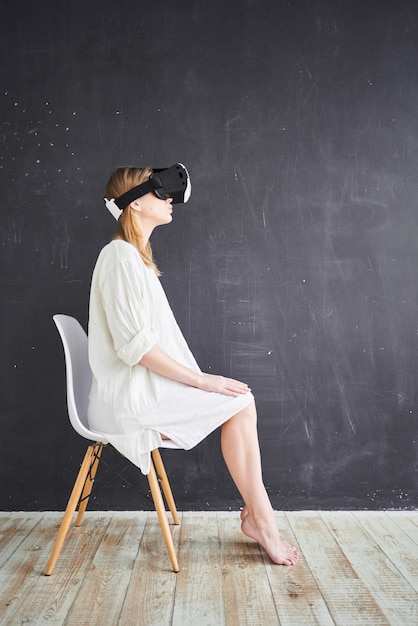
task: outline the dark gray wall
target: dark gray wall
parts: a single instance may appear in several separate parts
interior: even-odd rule
[[[101,202],[108,174],[119,164],[167,166],[179,160],[189,167],[194,187],[190,204],[175,209],[174,223],[154,234],[154,248],[173,309],[202,369],[241,378],[249,383],[257,399],[265,478],[274,506],[282,509],[416,507],[418,332],[417,296],[418,42],[416,3],[330,0],[229,0],[162,2],[75,2],[9,3],[1,22],[0,163],[1,199],[1,419],[0,458],[2,510],[63,509],[86,444],[71,430],[66,416],[63,351],[51,317],[57,311],[77,316],[86,327],[90,277],[98,251],[112,236],[115,224]],[[240,502],[222,464],[217,432],[195,450],[164,455],[180,508],[235,508]],[[99,470],[93,508],[134,509],[149,506],[146,483],[134,467],[109,448],[104,458],[117,471]]]

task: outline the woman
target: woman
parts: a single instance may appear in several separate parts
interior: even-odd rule
[[[264,548],[275,564],[294,565],[299,557],[296,549],[281,539],[276,525],[273,511],[263,483],[257,429],[257,418],[254,399],[247,385],[237,380],[201,372],[178,327],[160,283],[149,240],[155,227],[172,222],[172,198],[161,199],[152,191],[128,203],[120,215],[115,239],[103,248],[96,263],[91,286],[89,324],[89,354],[93,377],[89,409],[89,423],[91,427],[105,433],[112,444],[147,475],[150,465],[150,451],[160,445],[162,437],[170,439],[183,448],[189,450],[220,425],[222,453],[229,471],[245,503],[241,516],[241,530]],[[111,176],[106,189],[106,198],[116,198],[148,180],[153,172],[150,168],[118,168]]]

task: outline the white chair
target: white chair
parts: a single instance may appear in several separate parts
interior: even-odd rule
[[[71,424],[78,434],[94,443],[89,445],[72,490],[45,573],[47,576],[52,573],[66,536],[74,514],[78,505],[78,513],[75,525],[80,526],[88,503],[103,448],[108,442],[105,434],[92,431],[88,426],[87,411],[92,375],[88,359],[88,343],[85,331],[76,319],[70,316],[60,314],[52,316],[61,337],[64,349],[66,369],[67,406]],[[161,491],[162,490],[172,515],[174,524],[180,524],[172,493],[159,450],[155,449],[151,454],[151,469],[147,476],[154,504],[167,548],[173,571],[179,571],[177,558]],[[162,447],[178,449],[178,446],[169,440],[163,440]]]

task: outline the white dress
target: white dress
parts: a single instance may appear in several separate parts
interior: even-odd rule
[[[150,451],[161,445],[161,433],[186,450],[192,448],[223,423],[253,401],[251,392],[235,397],[203,391],[163,377],[138,364],[142,357],[156,344],[177,361],[196,371],[200,370],[176,322],[159,279],[151,268],[146,267],[135,247],[124,241],[116,240],[105,246],[99,255],[92,278],[89,317],[89,358],[93,376],[88,415],[90,428],[106,435],[109,442],[147,475],[150,468]]]

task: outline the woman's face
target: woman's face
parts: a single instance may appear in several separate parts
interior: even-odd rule
[[[172,198],[168,198],[164,200],[159,199],[154,193],[150,192],[131,203],[132,208],[135,210],[137,218],[143,224],[153,228],[159,225],[170,223],[172,220],[172,214],[173,210],[172,205]]]

